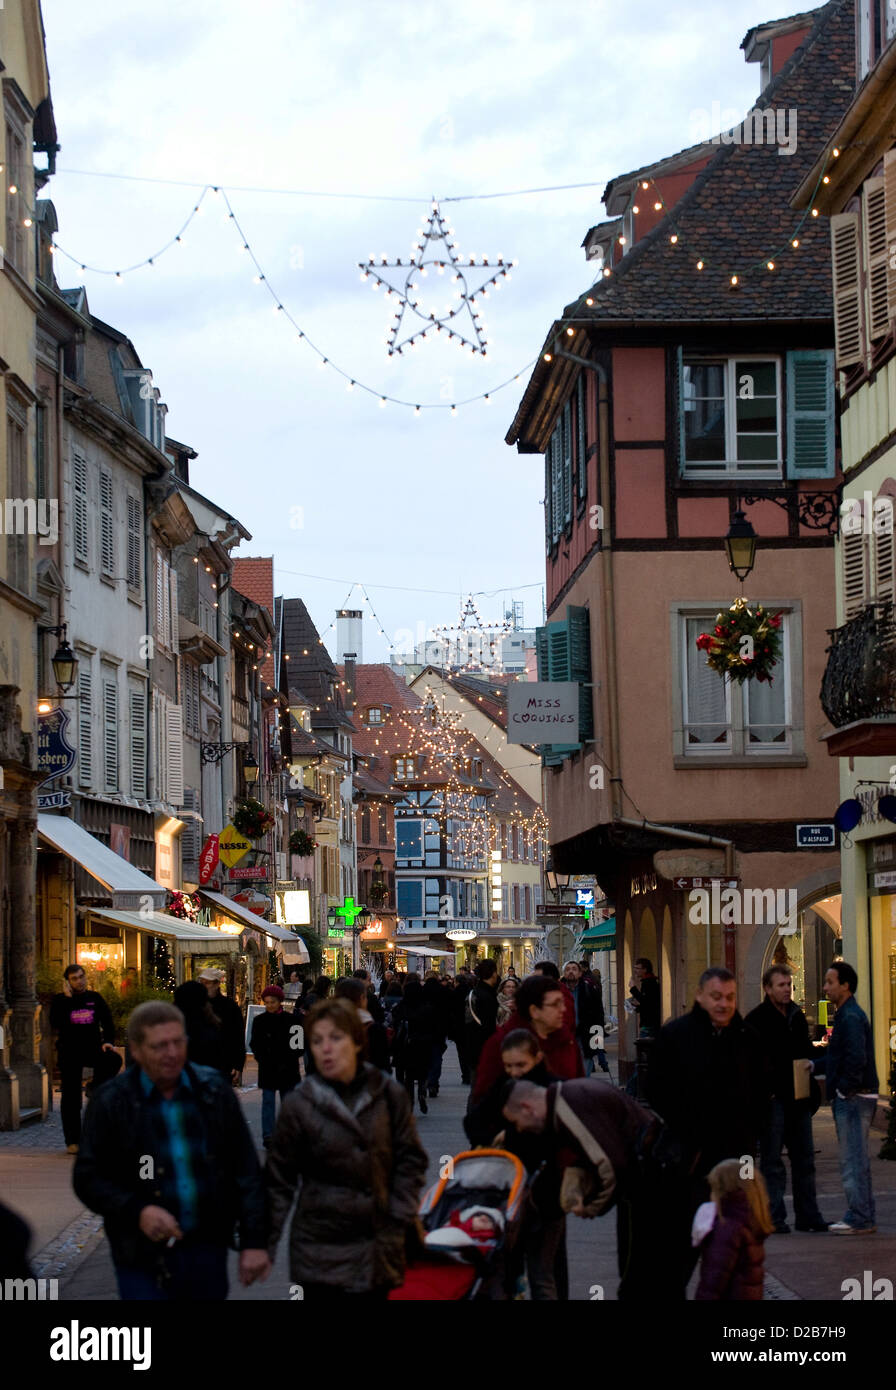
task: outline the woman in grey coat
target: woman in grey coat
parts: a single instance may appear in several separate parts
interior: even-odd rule
[[[418,1139],[406,1091],[378,1069],[362,1061],[364,1030],[356,1008],[346,1000],[324,1000],[313,1009],[306,1020],[306,1042],[313,1054],[317,1070],[283,1100],[266,1167],[271,1223],[270,1252],[275,1252],[299,1184],[298,1200],[290,1231],[290,1274],[306,1301],[351,1296],[380,1301],[404,1279],[406,1230],[415,1220],[428,1159]]]

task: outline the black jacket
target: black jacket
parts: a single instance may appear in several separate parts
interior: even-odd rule
[[[601,1036],[593,1033],[592,1029],[598,1026],[603,1027],[605,1021],[601,990],[592,983],[580,978],[574,990],[569,991],[573,994],[576,1011],[576,1036],[580,1043],[586,1057],[595,1055],[599,1048],[597,1039]]]
[[[478,981],[470,992],[465,1012],[473,1015],[465,1026],[465,1037],[468,1061],[470,1066],[476,1066],[486,1041],[496,1031],[498,1010],[497,983],[495,978],[495,986]]]
[[[815,1054],[810,1041],[808,1023],[804,1013],[791,1001],[786,1012],[782,1014],[767,996],[762,1002],[745,1017],[745,1025],[753,1029],[761,1041],[769,1083],[773,1097],[785,1104],[794,1104],[793,1061],[800,1059],[814,1059]],[[797,1103],[804,1106],[810,1103],[808,1098]]]
[[[531,1188],[531,1200],[544,1219],[557,1219],[562,1214],[559,1204],[561,1174],[556,1156],[556,1146],[552,1135],[547,1130],[543,1133],[520,1131],[502,1115],[502,1103],[510,1081],[506,1074],[500,1077],[482,1099],[464,1116],[463,1125],[471,1144],[477,1147],[491,1147],[496,1137],[503,1131],[504,1137],[500,1147],[518,1156],[531,1178],[535,1175]],[[541,1061],[520,1079],[547,1088],[559,1080]]]
[[[845,1098],[879,1092],[879,1082],[874,1059],[873,1041],[869,1019],[851,995],[844,1003],[837,1008],[826,1058],[826,1094],[829,1102],[833,1102],[839,1090]]]
[[[298,1039],[301,1026],[291,1013],[282,1010],[272,1014],[265,1012],[254,1017],[250,1040],[250,1047],[258,1065],[258,1088],[264,1090],[291,1090],[299,1081],[299,1049],[291,1044]]]
[[[224,1053],[231,1070],[242,1071],[245,1063],[246,1054],[244,1021],[241,1009],[235,1001],[218,992],[210,1001],[213,1010],[220,1020],[222,1025]]]
[[[89,1209],[102,1215],[114,1263],[152,1269],[161,1250],[139,1230],[139,1215],[146,1205],[164,1205],[156,1164],[146,1164],[146,1157],[154,1158],[157,1146],[147,1098],[142,1089],[139,1066],[135,1065],[97,1090],[86,1111],[73,1177],[74,1192]],[[240,1248],[266,1249],[264,1185],[256,1151],[239,1102],[231,1087],[214,1070],[187,1063],[186,1069],[197,1100],[204,1136],[204,1153],[197,1157],[200,1185],[204,1193],[197,1236],[223,1247],[233,1243],[234,1228],[238,1227]]]
[[[696,1176],[705,1176],[718,1161],[756,1152],[758,1136],[767,1116],[768,1090],[760,1040],[736,1011],[730,1025],[715,1032],[708,1012],[695,1002],[691,1012],[665,1025],[652,1045],[647,1074],[647,1099],[683,1147],[685,1160]]]
[[[659,981],[655,975],[651,974],[642,978],[638,986],[630,987],[630,993],[638,1005],[639,1025],[641,1029],[651,1029],[655,1032],[659,1032],[661,1020],[661,1003]]]
[[[60,1064],[80,1061],[90,1066],[104,1044],[115,1044],[115,1027],[108,1005],[99,993],[89,989],[79,993],[73,992],[71,996],[61,993],[53,997],[50,1008],[50,1024],[58,1033],[58,1047]]]

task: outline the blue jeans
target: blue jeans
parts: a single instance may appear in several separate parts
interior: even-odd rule
[[[263,1139],[266,1139],[272,1135],[275,1126],[277,1089],[263,1089],[262,1094],[262,1129]],[[279,1091],[281,1103],[290,1092],[288,1088]]]
[[[447,1044],[441,1040],[433,1041],[426,1084],[428,1090],[437,1089],[441,1078],[443,1055],[447,1048]]]
[[[179,1243],[169,1250],[163,1247],[159,1254],[159,1271],[115,1265],[120,1299],[124,1301],[225,1301],[228,1294],[227,1263],[227,1248],[200,1244]]]
[[[781,1149],[786,1146],[790,1161],[793,1191],[795,1222],[797,1226],[812,1226],[823,1222],[816,1197],[814,1149],[811,1116],[807,1102],[785,1104],[775,1098],[772,1102],[768,1122],[760,1137],[760,1168],[767,1185],[772,1217],[776,1224],[786,1224],[784,1197],[786,1186],[786,1172]]]
[[[847,1211],[843,1219],[846,1224],[860,1228],[875,1224],[875,1206],[872,1192],[870,1163],[868,1144],[871,1123],[876,1109],[876,1100],[856,1098],[842,1099],[834,1096],[832,1107],[838,1139],[842,1181],[848,1205]]]

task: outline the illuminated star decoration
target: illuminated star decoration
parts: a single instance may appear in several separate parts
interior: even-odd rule
[[[499,257],[464,257],[459,251],[454,231],[440,212],[438,202],[434,201],[425,227],[418,227],[410,260],[389,261],[385,255],[369,257],[367,263],[358,263],[364,280],[373,280],[372,289],[385,288],[387,298],[395,297],[399,306],[391,323],[386,341],[389,356],[402,353],[404,348],[416,346],[428,337],[443,333],[473,353],[486,356],[488,341],[479,301],[489,297],[489,288],[499,289],[501,280],[510,279],[510,268],[518,263]],[[439,310],[434,305],[421,302],[422,280],[430,276],[430,269],[438,276],[450,275],[452,301]],[[406,312],[415,315],[424,325],[398,341]],[[490,273],[477,288],[471,290],[465,272],[477,267]],[[396,269],[404,272],[404,281],[400,289],[379,274],[381,269]],[[469,314],[473,339],[464,336],[457,325],[458,316]],[[444,253],[437,249],[444,244]]]

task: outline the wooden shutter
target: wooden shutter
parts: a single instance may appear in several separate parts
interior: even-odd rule
[[[549,680],[548,669],[548,653],[547,626],[543,626],[536,629],[536,638],[537,680],[544,681]]]
[[[856,615],[867,601],[867,555],[866,536],[861,532],[848,532],[842,534],[841,545],[844,615],[847,620]]]
[[[101,570],[104,575],[115,577],[114,519],[113,506],[113,490],[111,473],[104,468],[100,468],[99,478],[100,484],[100,552]]]
[[[892,528],[875,532],[873,536],[874,550],[874,597],[877,602],[893,602],[896,597],[894,590],[894,540]]]
[[[104,764],[104,783],[106,791],[117,791],[119,774],[118,755],[119,751],[118,738],[118,690],[115,681],[103,680],[103,712],[104,734],[103,748]]]
[[[147,741],[146,696],[145,691],[130,690],[129,695],[131,788],[132,795],[142,798],[147,797]]]
[[[888,288],[888,244],[884,178],[876,178],[865,181],[862,200],[864,245],[863,254],[866,277],[866,317],[869,341],[882,336],[889,331],[890,318]]]
[[[185,827],[181,834],[181,842],[182,862],[198,869],[198,862],[202,846],[202,821],[191,818],[186,820]],[[186,809],[199,813],[200,809],[200,801],[198,789],[185,787],[183,804]]]
[[[576,397],[577,445],[577,496],[580,501],[587,496],[587,472],[586,389],[586,384],[584,374],[580,374],[577,380]]]
[[[177,807],[183,805],[184,793],[183,756],[183,719],[181,707],[166,702],[165,713],[166,760],[167,777],[165,798],[172,806]]]
[[[553,543],[552,520],[553,516],[552,499],[552,448],[550,443],[544,456],[545,462],[545,534],[546,554],[550,555]]]
[[[569,606],[567,610],[569,637],[569,659],[570,679],[579,683],[579,741],[583,743],[593,738],[593,703],[591,683],[591,659],[589,613],[587,608]]]
[[[561,429],[558,424],[553,433],[551,439],[551,472],[552,476],[551,497],[552,532],[552,541],[557,542],[563,528],[562,455]]]
[[[129,587],[139,590],[141,585],[142,529],[142,513],[139,499],[131,494],[127,495],[127,580]]]
[[[896,317],[896,149],[885,152],[883,170],[885,193],[886,237],[888,252],[887,260],[888,272],[887,278],[888,292],[888,313],[890,320]],[[888,9],[888,25],[891,17],[896,21],[896,8]]]
[[[166,605],[165,600],[166,594],[165,563],[160,551],[156,551],[156,602],[155,606],[156,626],[156,638],[161,645],[165,645],[165,619]]]
[[[84,787],[92,787],[93,777],[92,706],[92,673],[84,667],[82,658],[78,676],[78,737],[79,741],[78,756],[79,784]]]
[[[859,218],[857,213],[844,213],[831,217],[835,331],[837,367],[844,367],[861,361],[864,353],[864,321],[859,269]]]
[[[561,417],[562,463],[563,513],[563,528],[570,526],[572,519],[573,469],[572,442],[572,406],[569,401],[564,408]]]
[[[85,457],[77,451],[72,452],[72,473],[74,512],[74,559],[89,565],[88,497],[87,484],[87,466]]]
[[[169,567],[168,574],[168,591],[169,613],[168,631],[169,637],[169,647],[172,652],[178,652],[179,648],[178,586],[178,576],[175,567]]]
[[[786,359],[787,457],[787,475],[792,478],[834,477],[835,472],[834,413],[834,377],[833,354],[829,349],[790,351]]]

